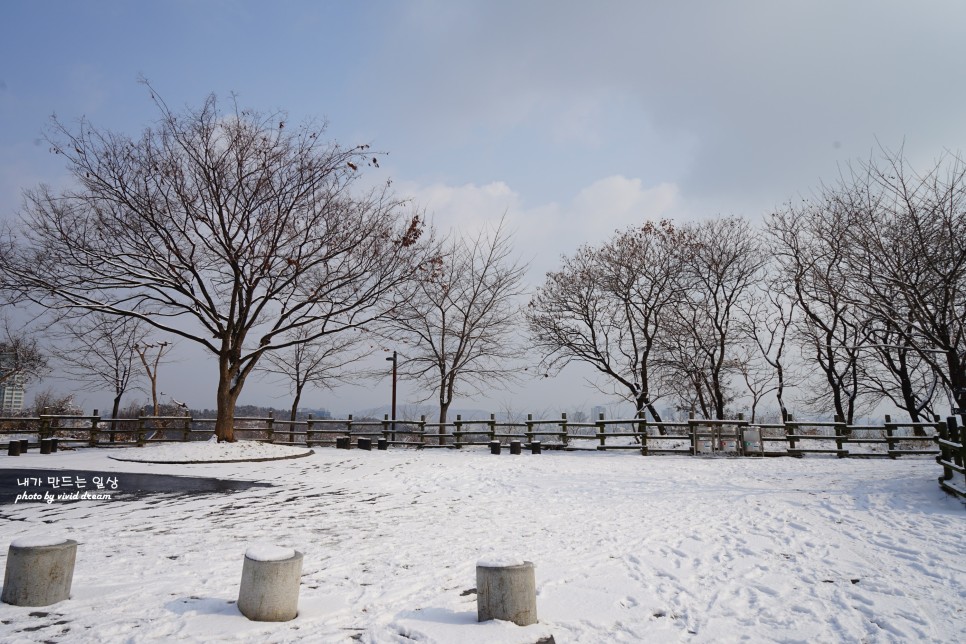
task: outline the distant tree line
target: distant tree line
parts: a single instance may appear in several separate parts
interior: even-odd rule
[[[234,412],[236,417],[266,418],[271,417],[278,419],[289,419],[290,409],[283,409],[254,405],[237,405]],[[298,410],[294,420],[304,421],[310,417],[316,419],[326,419],[331,418],[331,413],[325,408]],[[215,418],[217,414],[217,409],[187,410],[193,418]]]

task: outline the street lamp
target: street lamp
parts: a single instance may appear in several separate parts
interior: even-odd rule
[[[392,431],[392,441],[396,440],[395,432],[396,426],[396,409],[397,387],[397,367],[398,365],[397,352],[393,351],[392,357],[387,357],[386,360],[392,362],[392,390],[391,409]]]

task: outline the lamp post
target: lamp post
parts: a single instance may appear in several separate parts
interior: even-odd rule
[[[392,362],[392,390],[391,409],[392,431],[392,439],[394,443],[396,439],[395,431],[396,427],[396,409],[397,387],[397,367],[398,363],[397,356],[397,352],[393,351],[392,357],[387,357],[386,360]]]

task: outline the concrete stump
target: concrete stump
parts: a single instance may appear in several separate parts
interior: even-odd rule
[[[51,439],[51,452],[53,453],[58,451],[58,440],[60,439],[54,438]]]
[[[518,455],[522,454],[522,445],[521,441],[517,440],[510,441],[510,453],[513,455]]]
[[[336,449],[350,449],[350,437],[336,437]]]
[[[20,442],[21,453],[24,454],[28,452],[29,446],[29,439],[21,439]]]
[[[537,623],[536,599],[534,565],[527,561],[483,561],[476,563],[478,620],[482,622],[494,619],[509,621],[521,626],[526,626]]]
[[[40,439],[40,454],[46,455],[51,453],[51,443],[50,439]]]
[[[245,556],[237,605],[241,613],[252,621],[282,622],[294,619],[298,613],[299,588],[303,554],[293,549],[273,547],[253,547],[248,549]]]
[[[357,447],[367,451],[371,451],[372,445],[372,440],[369,438],[357,438]]]
[[[542,454],[542,445],[540,441],[533,441],[530,443],[531,453],[534,454]]]
[[[385,438],[379,438],[377,442],[377,450],[382,451],[388,450],[388,440]]]
[[[5,603],[20,606],[45,606],[69,599],[76,556],[77,542],[69,539],[48,538],[16,539],[9,547],[1,599]]]
[[[489,442],[490,453],[494,455],[499,455],[501,452],[501,443],[495,440]]]
[[[8,447],[8,456],[17,456],[21,455],[21,444],[19,440],[10,441]]]

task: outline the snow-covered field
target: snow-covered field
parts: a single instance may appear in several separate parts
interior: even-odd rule
[[[7,543],[19,537],[56,534],[80,541],[71,599],[43,609],[0,605],[0,642],[115,642],[535,642],[549,636],[562,642],[966,642],[966,512],[962,503],[944,494],[935,482],[940,471],[932,459],[871,460],[644,457],[623,453],[554,453],[494,456],[483,450],[366,452],[316,448],[316,454],[291,460],[243,463],[162,465],[112,460],[137,450],[91,450],[2,458],[0,468],[54,468],[97,472],[124,487],[124,472],[149,472],[265,481],[274,485],[222,494],[0,504],[0,565],[5,564]],[[235,607],[245,550],[267,544],[295,548],[305,553],[298,618],[286,623],[250,623]],[[524,628],[501,622],[476,624],[475,562],[516,552],[536,563],[539,624]]]

